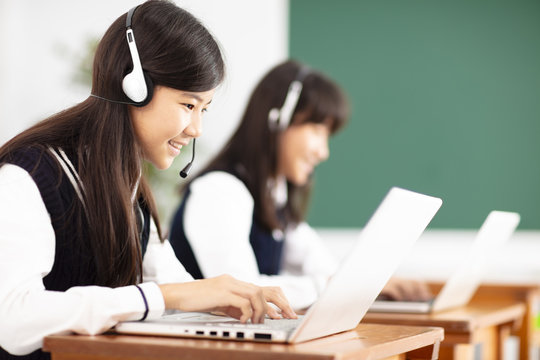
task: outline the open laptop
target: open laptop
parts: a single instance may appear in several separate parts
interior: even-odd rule
[[[197,337],[220,339],[281,342],[296,343],[352,329],[356,327],[397,267],[427,226],[442,204],[441,199],[394,187],[388,193],[360,234],[357,243],[331,279],[319,298],[299,320],[282,319],[276,320],[266,319],[264,324],[243,324],[232,318],[211,315],[206,313],[181,313],[165,315],[157,320],[129,322],[121,322],[116,327],[116,331],[120,333]]]
[[[375,312],[391,312],[424,313],[434,312],[466,305],[474,294],[480,284],[488,261],[496,250],[511,237],[520,220],[520,215],[512,212],[492,211],[487,217],[459,266],[434,299],[426,301],[406,301],[376,300],[368,310]]]

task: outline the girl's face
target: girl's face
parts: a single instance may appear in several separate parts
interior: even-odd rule
[[[153,97],[149,104],[143,107],[130,106],[129,110],[136,136],[143,150],[144,158],[160,169],[166,169],[170,167],[175,157],[180,154],[182,147],[188,145],[191,139],[199,137],[202,131],[201,125],[202,117],[212,100],[215,89],[204,92],[189,92],[162,86],[155,86]]]
[[[278,173],[286,177],[287,180],[296,185],[303,185],[307,183],[310,175],[318,164],[328,158],[329,154],[328,144],[329,132],[328,126],[323,123],[314,123],[307,122],[296,125],[292,125],[285,130],[281,135],[278,151]]]

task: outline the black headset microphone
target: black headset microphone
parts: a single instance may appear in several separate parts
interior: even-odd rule
[[[136,44],[131,22],[134,13],[138,6],[136,6],[128,11],[126,19],[126,37],[133,65],[133,70],[123,78],[122,84],[122,88],[125,94],[132,102],[127,102],[109,99],[92,94],[89,96],[115,103],[133,105],[139,107],[147,105],[152,98],[154,86],[150,77],[143,70]],[[192,156],[191,160],[180,172],[181,178],[186,178],[191,170],[195,155],[195,139],[193,139]]]
[[[192,157],[190,162],[181,170],[179,174],[182,178],[186,178],[188,176],[193,164],[195,156],[195,146],[196,140],[194,137],[193,141],[192,150]]]

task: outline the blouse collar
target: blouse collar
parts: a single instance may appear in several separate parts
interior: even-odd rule
[[[280,175],[277,178],[268,180],[268,186],[270,190],[271,196],[275,204],[279,207],[283,207],[287,203],[288,197],[287,182],[285,176]]]

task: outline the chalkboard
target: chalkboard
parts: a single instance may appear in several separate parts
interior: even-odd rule
[[[521,215],[520,229],[540,229],[540,1],[402,0],[290,0],[290,55],[328,74],[345,88],[352,106],[352,116],[346,129],[332,138],[330,144],[331,158],[316,169],[315,186],[308,219],[312,225],[322,227],[362,227],[390,187],[397,186],[441,197],[444,204],[430,226],[434,228],[478,229],[490,210],[518,211]]]

